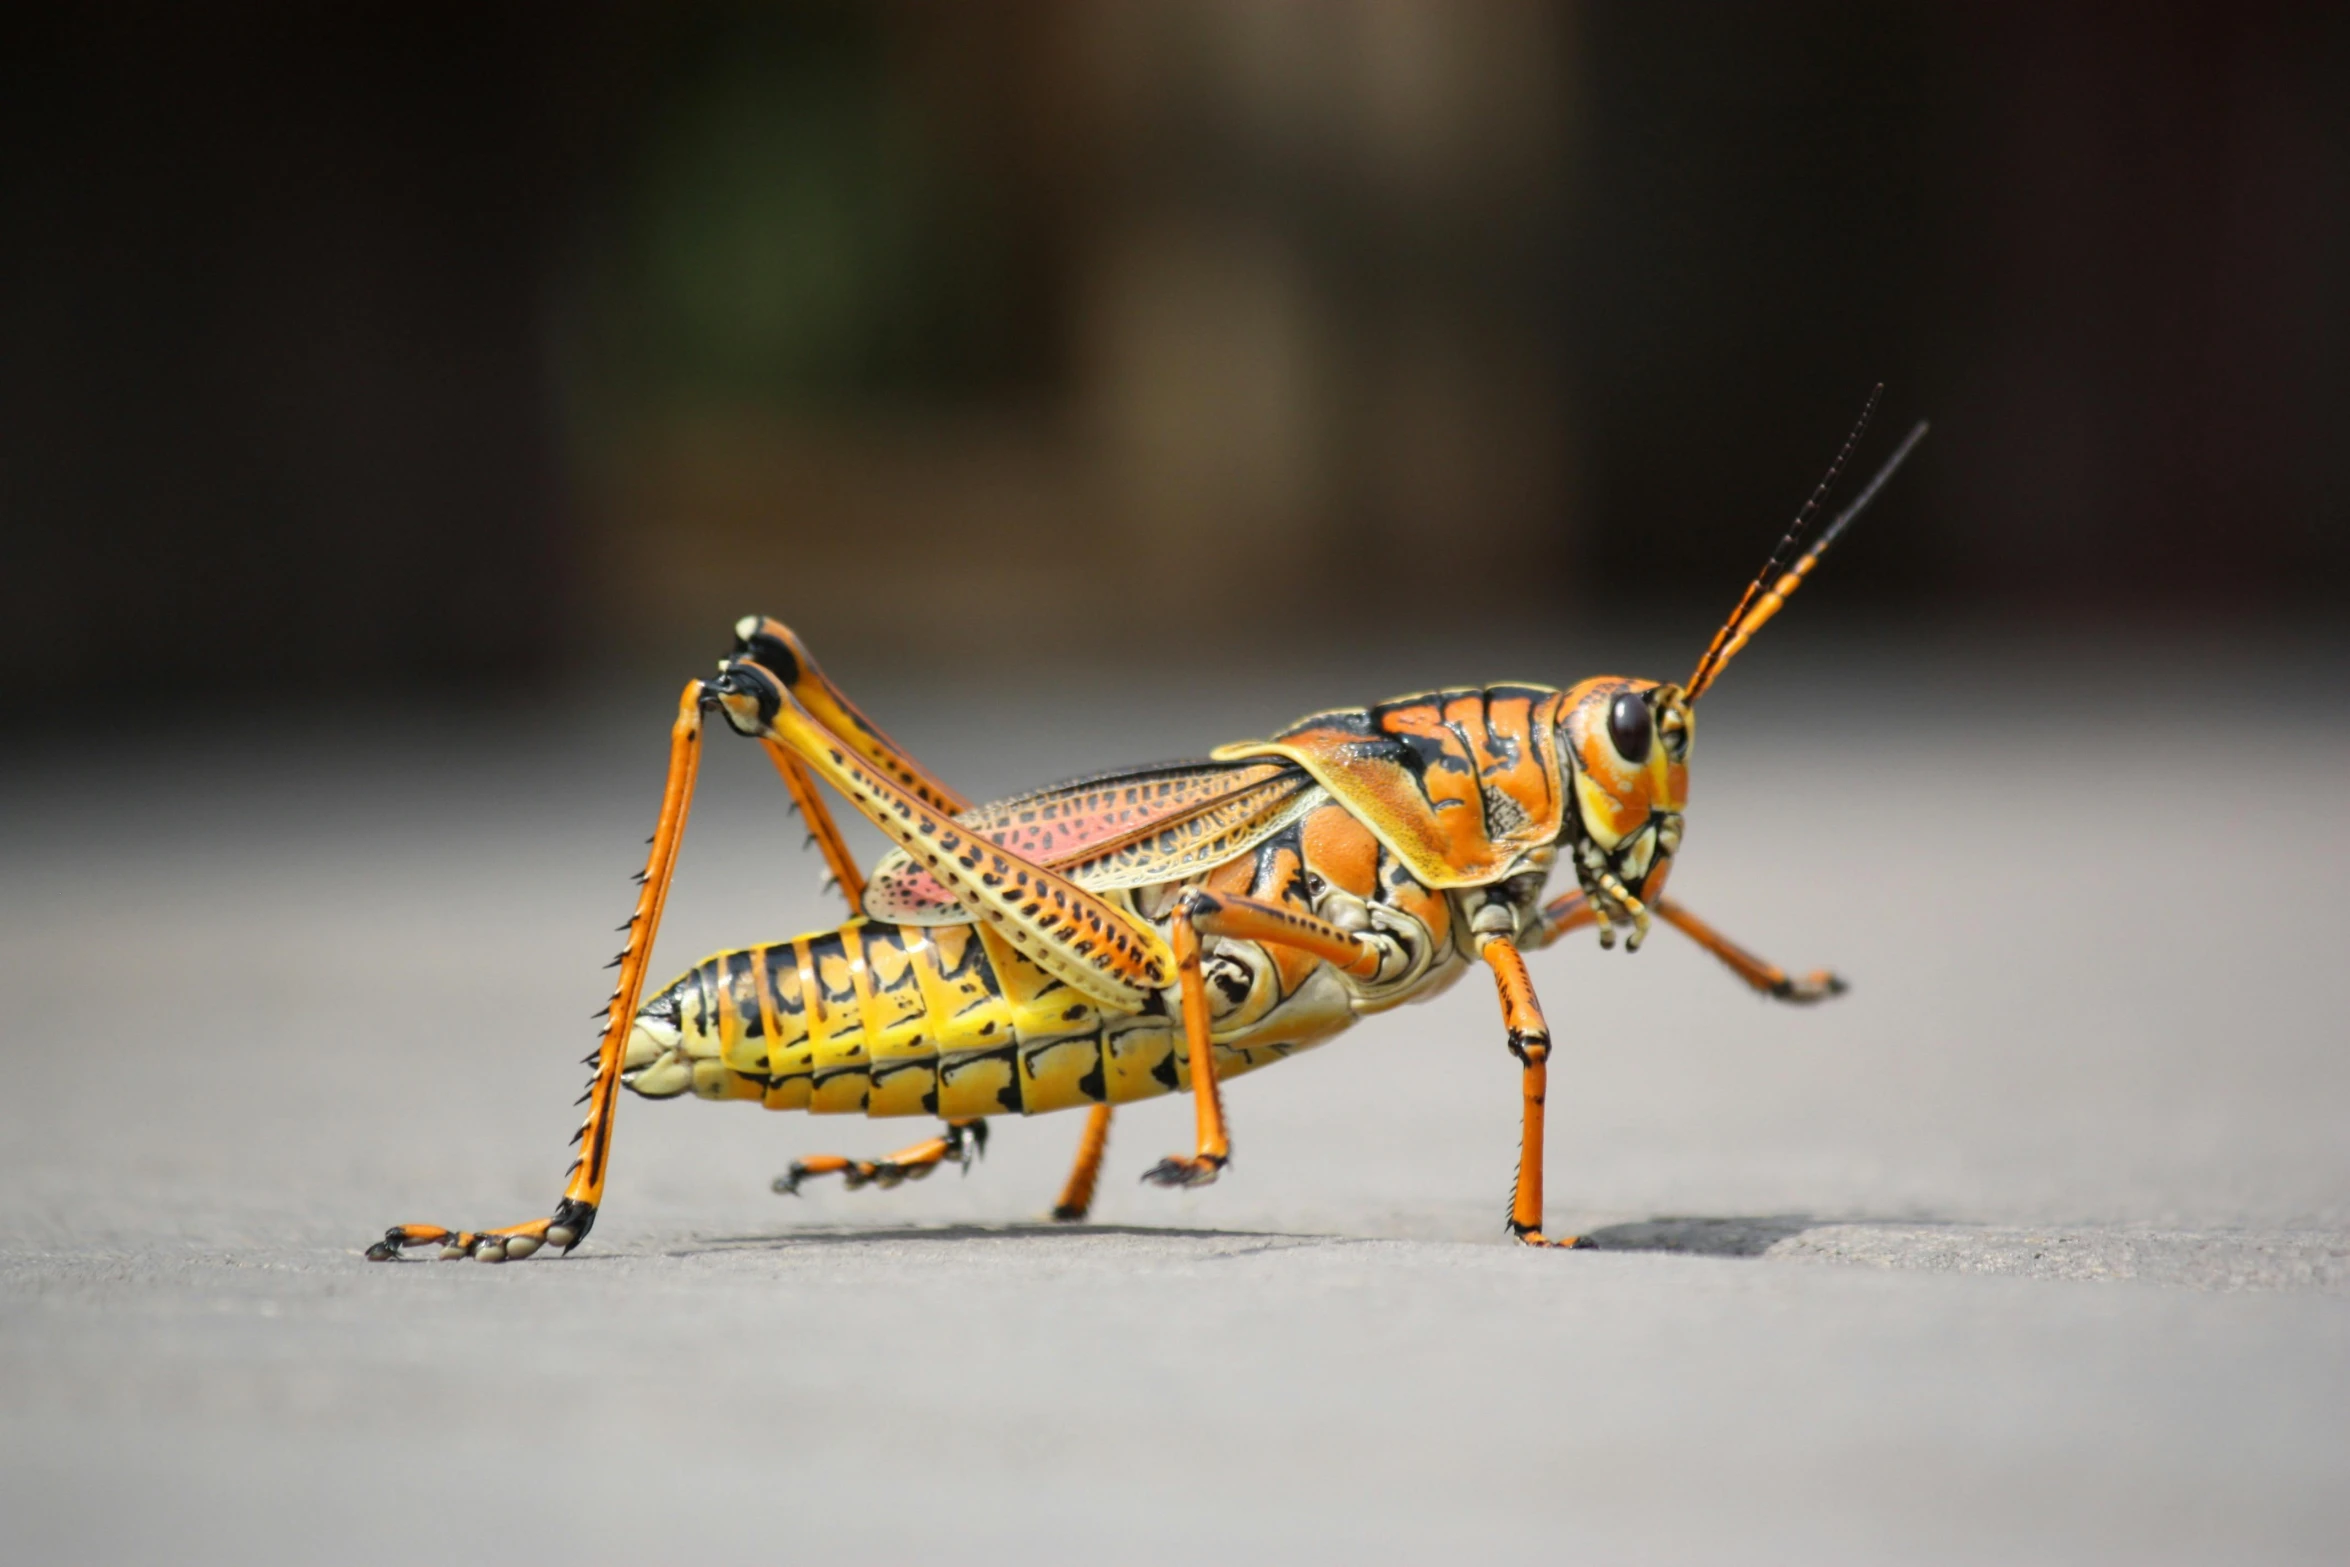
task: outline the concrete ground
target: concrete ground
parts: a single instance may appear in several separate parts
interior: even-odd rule
[[[1602,1250],[1533,1255],[1503,1240],[1517,1088],[1487,992],[1470,984],[1232,1087],[1237,1164],[1217,1188],[1168,1195],[1134,1176],[1189,1135],[1185,1100],[1121,1113],[1096,1225],[1040,1226],[1077,1120],[1004,1121],[983,1166],[894,1192],[773,1197],[766,1181],[801,1151],[895,1147],[912,1127],[625,1101],[605,1218],[570,1260],[370,1266],[358,1253],[391,1220],[502,1224],[543,1212],[558,1183],[604,958],[657,790],[667,692],[600,692],[517,714],[408,714],[58,737],[17,749],[0,780],[0,1193],[0,1555],[11,1562],[740,1561],[2338,1561],[2350,1559],[2350,743],[2336,659],[2273,645],[2134,663],[2086,648],[1986,664],[1973,643],[1810,643],[1776,628],[1708,698],[1678,896],[1791,967],[1834,964],[1855,992],[1811,1012],[1763,1005],[1669,932],[1631,959],[1580,937],[1533,962],[1555,1029],[1551,1214]],[[1588,649],[1527,649],[1165,685],[1104,673],[935,688],[835,661],[898,736],[978,794],[1261,732],[1296,712],[1456,676],[1564,678],[1601,666]],[[715,741],[656,979],[711,949],[830,922],[763,762]]]

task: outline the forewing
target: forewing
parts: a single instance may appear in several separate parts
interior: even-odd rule
[[[1251,763],[1200,761],[1160,764],[1088,777],[972,808],[957,823],[1032,862],[1060,871],[1089,890],[1129,887],[1177,878],[1251,848],[1302,812],[1304,797],[1317,792],[1310,774],[1281,758]],[[970,916],[925,870],[899,849],[877,864],[864,894],[866,912],[873,918],[912,924],[945,924]]]
[[[1139,887],[1179,880],[1245,854],[1305,815],[1329,796],[1303,768],[1285,767],[1278,775],[1160,824],[1143,834],[1105,847],[1059,868],[1073,880],[1092,891]]]

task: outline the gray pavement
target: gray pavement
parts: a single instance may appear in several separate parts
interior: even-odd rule
[[[1533,961],[1561,1046],[1551,1089],[1553,1226],[1593,1233],[1600,1251],[1535,1256],[1499,1235],[1515,1139],[1515,1078],[1485,993],[1469,984],[1232,1087],[1237,1164],[1215,1189],[1168,1195],[1133,1178],[1188,1134],[1183,1100],[1122,1113],[1095,1226],[1036,1225],[1076,1137],[1074,1117],[1004,1122],[982,1167],[893,1192],[772,1197],[765,1182],[798,1152],[892,1147],[908,1128],[691,1103],[624,1103],[606,1217],[565,1262],[368,1266],[358,1248],[392,1219],[498,1224],[542,1212],[556,1185],[608,940],[659,779],[663,691],[588,692],[537,711],[70,737],[19,748],[0,780],[0,1069],[0,1556],[11,1562],[998,1560],[2337,1561],[2350,1558],[2350,905],[2350,736],[2333,663],[2249,647],[2147,665],[2061,648],[1992,668],[1960,646],[1839,644],[1791,635],[1750,655],[1708,701],[1678,895],[1754,948],[1851,976],[1854,994],[1812,1012],[1761,1005],[1668,932],[1631,959],[1578,939]],[[1518,649],[1259,678],[1209,671],[1177,690],[1106,672],[939,690],[835,660],[899,737],[981,794],[1259,732],[1298,711],[1455,676],[1568,676],[1600,667],[1587,650]],[[715,743],[657,968],[831,919],[755,752]]]

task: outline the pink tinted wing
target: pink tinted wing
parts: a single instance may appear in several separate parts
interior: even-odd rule
[[[959,824],[1036,864],[1069,870],[1082,885],[1104,876],[1119,885],[1138,885],[1158,862],[1187,862],[1203,846],[1229,844],[1265,813],[1290,803],[1313,786],[1304,770],[1284,760],[1246,763],[1188,762],[1162,764],[1086,777],[1001,801],[979,805],[957,818]],[[867,886],[867,912],[877,918],[913,921],[960,918],[960,906],[946,890],[901,852],[893,852],[877,866]]]
[[[1230,764],[1211,762],[1177,762],[1102,774],[1075,780],[1009,799],[977,806],[958,819],[960,823],[1031,861],[1051,866],[1084,858],[1289,772],[1283,763]]]

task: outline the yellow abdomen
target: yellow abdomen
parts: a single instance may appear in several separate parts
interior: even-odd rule
[[[1168,1012],[1108,1013],[982,927],[967,924],[927,927],[854,919],[835,930],[713,954],[640,1009],[622,1081],[642,1096],[758,1101],[771,1110],[957,1119],[1011,1113],[1035,1114],[1100,1102],[1127,1103],[1190,1088],[1179,1018]],[[1316,1043],[1353,1019],[1336,987],[1308,986],[1309,992],[1234,1038],[1217,1040],[1219,1077],[1237,1075]]]
[[[689,1089],[704,1098],[758,1100],[770,1109],[955,1118],[1052,1110],[1108,1099],[1117,1103],[1171,1091],[1184,1083],[1177,1033],[1165,1016],[1106,1017],[1087,998],[1021,957],[992,933],[968,925],[902,926],[857,919],[833,931],[712,955],[642,1008],[631,1040],[625,1083],[647,1097],[669,1097]]]

